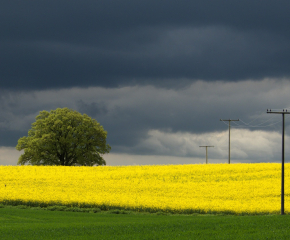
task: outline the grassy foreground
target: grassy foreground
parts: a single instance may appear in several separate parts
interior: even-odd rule
[[[290,239],[290,215],[266,215],[248,216],[218,215],[165,215],[132,213],[128,214],[110,214],[106,212],[94,213],[68,212],[26,209],[8,208],[0,208],[0,231],[1,239],[74,239],[170,239],[270,239]]]

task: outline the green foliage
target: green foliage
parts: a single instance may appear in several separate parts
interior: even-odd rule
[[[111,148],[106,142],[107,133],[99,123],[85,114],[81,114],[76,111],[66,108],[57,108],[59,109],[49,111],[43,111],[40,112],[28,133],[28,135],[19,139],[16,148],[19,151],[24,149],[24,154],[21,155],[17,163],[21,165],[27,164],[36,165],[44,165],[83,166],[106,165],[105,161],[102,157],[102,155],[109,152]]]

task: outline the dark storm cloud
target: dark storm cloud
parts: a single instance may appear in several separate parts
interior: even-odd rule
[[[79,100],[77,103],[78,108],[81,113],[86,114],[90,116],[94,115],[103,115],[108,113],[108,110],[105,104],[106,103],[100,102],[101,103],[94,102],[90,103],[86,103],[82,100]]]
[[[16,146],[19,138],[25,136],[27,136],[27,132],[25,131],[18,131],[4,130],[0,129],[0,146],[9,147],[11,146],[14,147]]]
[[[0,63],[0,88],[34,89],[79,86],[99,86],[112,87],[133,84],[150,84],[170,87],[183,86],[196,79],[213,80],[222,80],[260,79],[266,77],[278,77],[289,76],[290,51],[289,46],[290,35],[288,27],[290,22],[289,15],[290,5],[289,1],[193,1],[113,1],[58,1],[6,1],[0,3]]]

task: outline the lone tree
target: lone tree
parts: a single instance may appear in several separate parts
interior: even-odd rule
[[[59,108],[55,110],[47,111],[41,111],[39,115],[36,117],[36,121],[32,124],[32,128],[28,132],[28,137],[23,137],[19,139],[16,148],[19,151],[24,149],[24,154],[21,155],[18,161],[19,165],[29,164],[34,165],[57,165],[70,166],[81,165],[85,166],[102,165],[107,165],[101,155],[109,152],[111,148],[106,142],[107,133],[99,123],[85,114],[81,114],[76,111],[66,108]]]

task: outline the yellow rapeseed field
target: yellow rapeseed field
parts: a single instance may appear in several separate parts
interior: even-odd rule
[[[140,211],[148,211],[155,212],[160,211],[176,213],[192,213],[196,212],[207,213],[214,213],[218,212],[240,214],[263,214],[280,212],[281,176],[281,164],[271,163],[261,163],[257,164],[216,164],[184,165],[136,166],[112,167],[108,166],[96,167],[71,167],[49,166],[0,166],[0,203],[9,204],[26,204],[36,206],[60,205],[75,206],[99,207],[103,209],[110,209],[119,208]],[[290,171],[289,164],[285,164],[285,212],[289,213],[290,201],[289,195]]]

